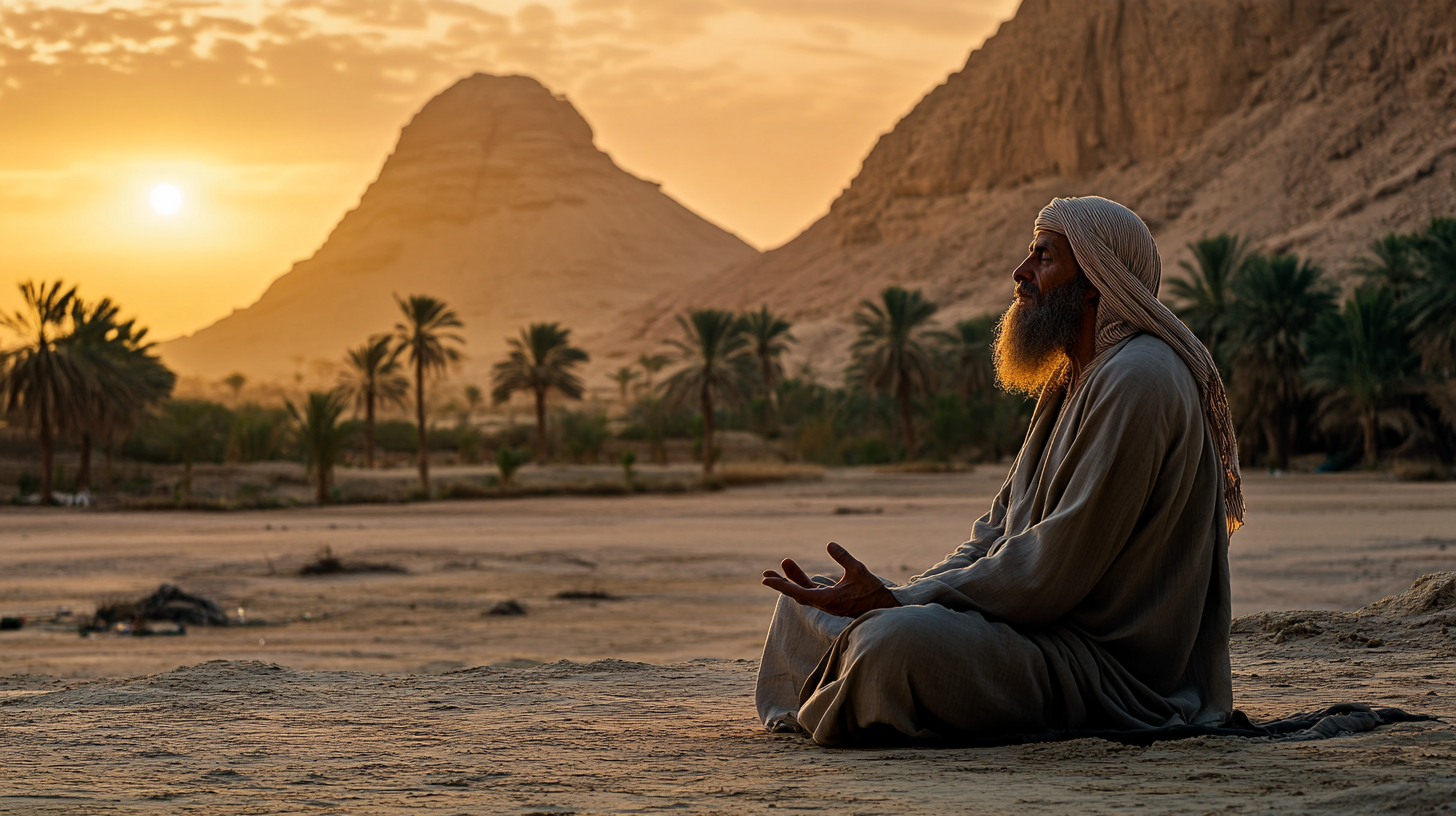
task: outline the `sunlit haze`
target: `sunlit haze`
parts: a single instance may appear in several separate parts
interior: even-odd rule
[[[1013,13],[1017,0],[594,0],[434,2],[427,0],[224,0],[216,3],[6,3],[0,11],[0,251],[0,307],[15,306],[14,280],[64,278],[92,296],[111,296],[163,338],[195,330],[251,302],[294,261],[308,256],[373,178],[408,118],[436,93],[470,72],[531,74],[572,101],[593,126],[598,144],[631,173],[662,183],[665,192],[762,249],[781,244],[824,213],[878,137]]]

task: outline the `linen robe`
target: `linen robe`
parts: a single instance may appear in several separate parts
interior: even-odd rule
[[[834,617],[781,596],[766,643],[756,692],[759,715],[771,731],[800,726],[822,745],[844,745],[884,739],[975,739],[1017,734],[1222,724],[1232,711],[1229,653],[1230,595],[1221,468],[1197,387],[1187,367],[1168,345],[1149,334],[1125,339],[1094,360],[1072,387],[1049,390],[1039,401],[1023,446],[990,511],[975,523],[973,536],[932,569],[891,590],[903,607],[870,611],[856,619]]]

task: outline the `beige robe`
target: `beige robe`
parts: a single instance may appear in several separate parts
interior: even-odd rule
[[[939,564],[892,591],[904,607],[872,611],[853,620],[830,616],[781,596],[765,647],[757,690],[758,714],[771,730],[800,726],[822,745],[844,745],[884,739],[982,739],[1017,734],[1222,724],[1232,711],[1229,654],[1230,596],[1221,469],[1196,386],[1184,362],[1159,338],[1141,334],[1121,342],[1085,371],[1069,396],[1063,388],[1042,397],[1010,476],[972,536]]]

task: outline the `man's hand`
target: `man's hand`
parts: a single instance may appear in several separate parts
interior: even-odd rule
[[[780,564],[787,578],[771,570],[763,572],[763,584],[784,594],[801,604],[812,606],[832,615],[853,618],[875,609],[899,607],[900,603],[885,585],[859,561],[840,545],[831,541],[827,547],[828,554],[844,568],[844,574],[833,587],[814,584],[793,559],[786,559]]]

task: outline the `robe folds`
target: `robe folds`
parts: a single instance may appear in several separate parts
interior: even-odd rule
[[[990,511],[975,523],[972,537],[934,567],[891,591],[903,606],[841,619],[781,597],[767,638],[757,688],[758,715],[772,731],[799,726],[823,745],[847,745],[887,739],[952,740],[1070,731],[1221,725],[1233,710],[1229,654],[1230,596],[1222,470],[1197,387],[1185,363],[1161,340],[1146,334],[1126,338],[1093,361],[1071,388],[1049,389],[1039,400],[1025,441]]]

